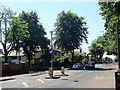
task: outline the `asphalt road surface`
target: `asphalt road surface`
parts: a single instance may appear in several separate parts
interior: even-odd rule
[[[25,75],[18,75],[17,77],[2,81],[3,82],[0,82],[2,84],[2,88],[80,88],[86,85],[87,84],[92,83],[93,79],[97,79],[97,77],[99,81],[100,78],[103,79],[105,78],[101,77],[98,76],[101,75],[106,72],[113,70],[115,71],[116,68],[112,68],[113,65],[111,64],[102,64],[100,65],[96,65],[96,69],[94,70],[73,70],[67,69],[66,68],[65,73],[69,75],[70,76],[62,76],[61,78],[57,79],[45,79],[45,77],[49,77],[47,73],[49,72],[47,71],[45,71],[45,74],[41,74],[40,72],[33,75],[29,74],[31,75],[23,74]],[[56,70],[55,72],[54,70],[54,75],[59,75],[61,74],[60,70]]]

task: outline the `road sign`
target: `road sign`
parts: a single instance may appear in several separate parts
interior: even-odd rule
[[[49,48],[49,53],[52,54],[53,54],[55,50],[52,48],[50,50]]]

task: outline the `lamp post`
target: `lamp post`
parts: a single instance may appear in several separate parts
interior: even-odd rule
[[[52,50],[53,48],[52,39],[53,31],[50,31],[51,37],[51,46],[50,44]],[[53,64],[52,57],[52,53],[51,56],[51,67],[53,71]]]

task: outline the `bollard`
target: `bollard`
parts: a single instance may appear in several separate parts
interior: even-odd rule
[[[61,67],[61,71],[62,75],[65,75],[65,72],[64,67]]]
[[[48,73],[51,78],[53,78],[53,69],[51,68],[49,68],[49,72]]]

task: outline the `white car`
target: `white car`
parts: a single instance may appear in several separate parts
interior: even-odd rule
[[[72,69],[81,69],[82,67],[83,66],[79,63],[75,63],[72,67]]]

